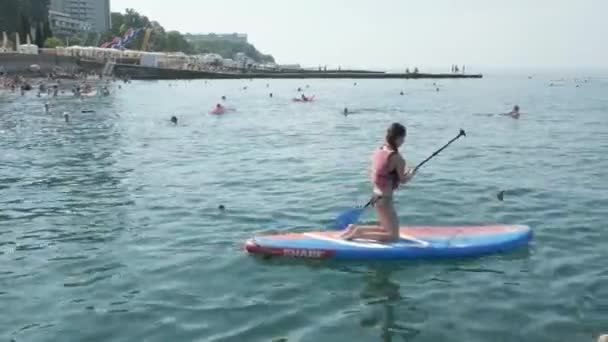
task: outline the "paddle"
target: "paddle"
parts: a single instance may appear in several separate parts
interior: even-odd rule
[[[349,225],[358,222],[360,217],[366,209],[373,204],[373,199],[370,199],[364,206],[348,210],[338,215],[333,224],[329,229],[336,230],[340,230],[345,229]],[[461,137],[466,136],[465,130],[461,129],[458,135],[452,139],[442,147],[436,151],[423,161],[415,167],[413,173],[415,173],[426,163],[436,156],[451,144],[455,141]]]

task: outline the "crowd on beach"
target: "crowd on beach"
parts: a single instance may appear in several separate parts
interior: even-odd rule
[[[67,76],[59,76],[54,73],[47,74],[46,77],[28,77],[21,75],[12,75],[0,74],[0,91],[8,91],[12,93],[18,93],[23,96],[30,92],[35,93],[37,97],[47,96],[51,97],[64,96],[74,96],[78,98],[85,96],[95,96],[99,93],[103,96],[110,96],[110,84],[118,81],[116,77],[104,78],[101,74],[81,72],[83,73],[74,74]],[[130,78],[124,78],[120,80],[126,83],[130,82]]]

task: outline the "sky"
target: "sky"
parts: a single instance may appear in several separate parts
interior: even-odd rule
[[[357,67],[396,69],[414,66],[449,69],[452,64],[467,65],[467,71],[485,67],[504,68],[593,68],[608,69],[608,0],[309,0],[305,1],[279,0],[111,0],[111,11],[122,11],[126,8],[132,8],[158,22],[168,30],[177,30],[183,33],[248,33],[250,42],[262,52],[272,54],[280,65],[298,63],[304,66]]]

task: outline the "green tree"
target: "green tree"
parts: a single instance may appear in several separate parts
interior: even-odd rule
[[[58,47],[63,46],[63,42],[59,39],[55,37],[49,37],[45,40],[44,45],[44,47],[47,48],[54,48]]]
[[[39,48],[43,47],[45,40],[45,39],[41,25],[36,25],[35,43]]]
[[[72,46],[81,45],[83,44],[81,37],[75,35],[68,38],[68,45]]]
[[[44,40],[46,40],[48,38],[53,36],[53,35],[48,17],[45,21],[44,19],[43,28],[43,32]]]
[[[124,24],[129,28],[135,28],[133,29],[141,28],[145,28],[150,26],[150,20],[145,16],[140,15],[138,12],[133,9],[126,9],[124,16]]]
[[[111,20],[112,24],[111,33],[114,35],[119,35],[121,27],[124,25],[124,17],[121,13],[117,12],[112,12],[111,15]]]
[[[170,52],[176,52],[180,51],[186,53],[190,53],[192,49],[190,45],[181,34],[177,31],[169,31],[166,35],[166,45],[164,50]]]
[[[0,0],[0,31],[14,32],[18,32],[23,42],[30,32],[32,27],[36,29],[46,21],[48,17],[48,12],[50,0]]]
[[[19,30],[20,18],[20,0],[0,0],[0,31],[15,32]]]
[[[151,51],[160,51],[173,52],[180,51],[186,53],[216,53],[225,58],[233,58],[236,53],[242,52],[257,62],[274,62],[274,58],[270,55],[263,54],[257,50],[254,46],[245,42],[237,42],[225,40],[221,41],[203,42],[196,42],[192,43],[186,39],[186,37],[177,31],[171,31],[167,32],[157,21],[150,21],[147,16],[142,15],[133,9],[126,9],[124,13],[111,12],[112,26],[111,30],[105,33],[100,41],[105,42],[111,41],[116,36],[122,37],[129,28],[138,29],[152,29],[148,49]],[[142,49],[145,32],[141,31],[137,38],[125,47],[131,49]]]
[[[33,25],[37,26],[38,24],[42,24],[48,17],[48,12],[50,4],[50,0],[29,0],[29,6],[30,10],[29,12],[29,16]]]
[[[167,44],[167,39],[165,31],[163,27],[157,22],[153,21],[151,24],[152,31],[149,45],[151,51],[165,51]]]
[[[21,25],[19,29],[18,33],[21,39],[20,38],[20,43],[24,45],[27,40],[27,37],[30,33],[31,25],[28,17],[24,15],[21,15]]]
[[[244,53],[255,61],[258,62],[274,62],[274,58],[270,55],[263,54],[256,49],[255,46],[245,42],[239,42],[224,40],[219,40],[215,41],[204,41],[194,42],[194,50],[199,53],[216,53],[225,58],[234,58],[235,55],[240,52]]]

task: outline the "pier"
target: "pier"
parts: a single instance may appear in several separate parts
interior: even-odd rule
[[[441,73],[393,73],[370,71],[294,71],[260,72],[253,71],[247,72],[218,72],[187,70],[158,68],[141,66],[128,64],[116,64],[114,67],[114,73],[118,76],[128,76],[133,79],[148,80],[179,79],[452,79],[475,78],[482,78],[483,74]]]

